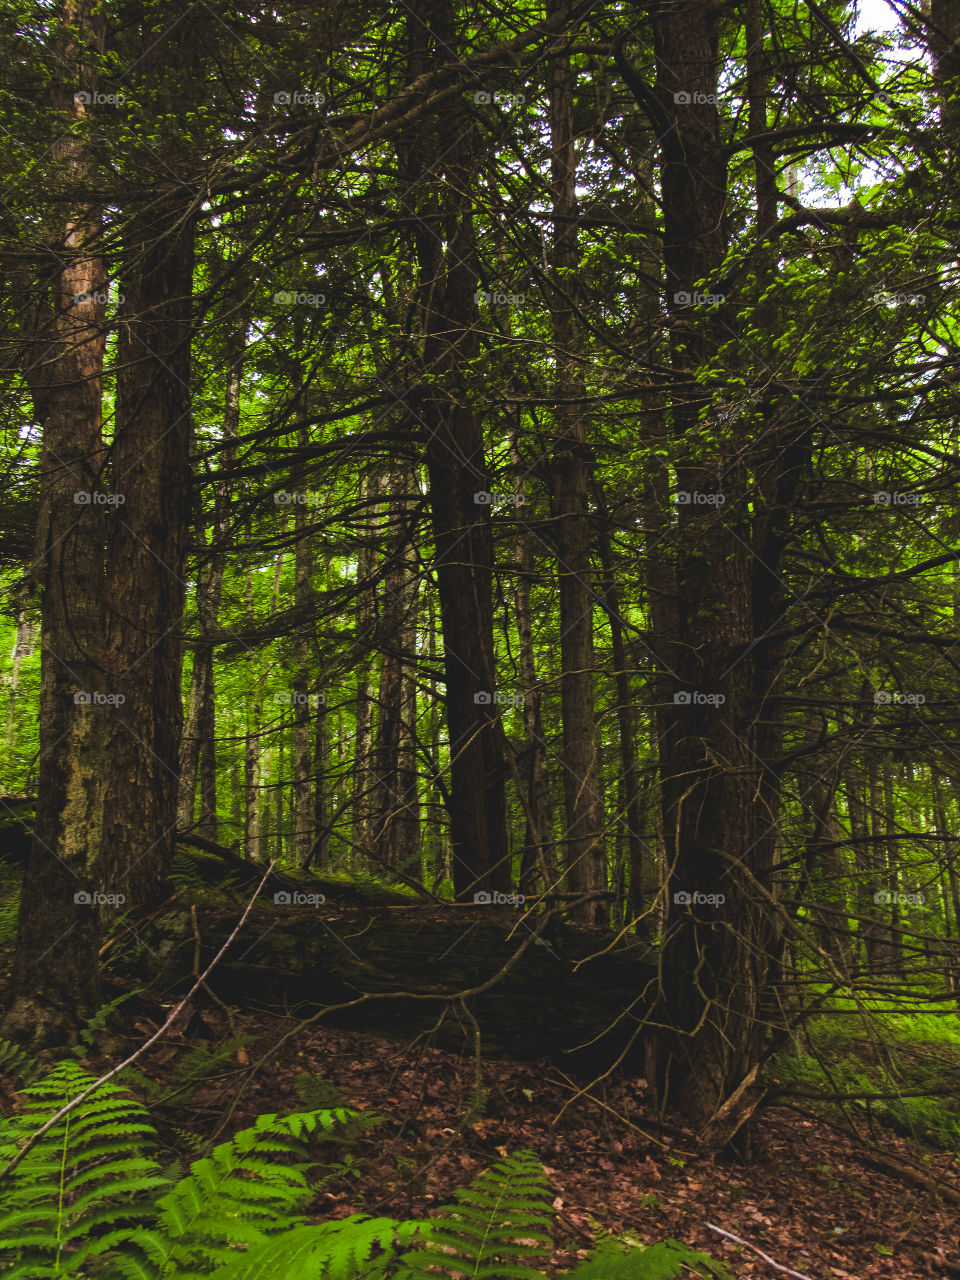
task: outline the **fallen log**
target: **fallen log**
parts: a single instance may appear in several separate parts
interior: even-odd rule
[[[576,1071],[608,1067],[634,1035],[656,975],[648,945],[632,935],[607,952],[612,935],[602,928],[587,929],[559,918],[557,902],[538,904],[536,911],[494,905],[437,902],[425,889],[421,895],[369,879],[273,870],[243,929],[207,982],[213,993],[228,1005],[282,1012],[296,1010],[304,1016],[369,995],[362,1005],[332,1013],[330,1022],[406,1040],[434,1030],[438,1048],[471,1047],[474,1032],[456,997],[467,990],[466,1009],[479,1023],[484,1052],[518,1059],[555,1058]],[[169,899],[149,912],[130,912],[120,918],[102,956],[106,970],[144,985],[155,997],[170,999],[182,994],[227,938],[267,867],[244,859],[235,851],[189,833],[179,836]],[[27,843],[22,834],[11,839],[9,823],[2,853],[9,865],[25,862]],[[628,1054],[627,1063],[640,1069],[639,1037]]]

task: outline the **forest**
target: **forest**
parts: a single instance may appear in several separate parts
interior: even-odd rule
[[[387,1280],[913,1279],[960,1272],[960,0],[275,0],[7,0],[0,25],[0,1272],[12,1278]]]

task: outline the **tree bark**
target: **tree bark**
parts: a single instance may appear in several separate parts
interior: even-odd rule
[[[42,434],[35,582],[40,589],[41,688],[40,692],[38,798],[28,864],[21,894],[18,934],[2,1035],[38,1048],[70,1042],[98,1005],[99,907],[74,895],[103,890],[100,873],[105,771],[104,748],[111,708],[95,700],[103,692],[103,591],[105,527],[117,518],[117,507],[98,504],[104,461],[101,430],[106,270],[99,251],[101,213],[86,193],[93,162],[84,143],[66,127],[51,153],[74,207],[66,223],[51,232],[51,260],[66,264],[44,279],[15,281],[24,316],[24,372]],[[92,17],[92,4],[66,4],[60,18],[64,31],[75,27],[95,48],[103,49],[103,19]],[[67,127],[84,115],[70,87],[55,88],[54,103]],[[85,54],[71,36],[62,54],[78,85]]]
[[[103,879],[126,897],[128,906],[152,900],[162,889],[173,855],[176,830],[180,747],[182,730],[181,679],[186,554],[191,520],[190,397],[191,306],[195,225],[180,199],[130,211],[126,244],[127,259],[118,364],[116,428],[112,451],[113,484],[126,498],[108,545],[107,634],[109,691],[125,700],[110,713],[107,747],[111,764],[105,813],[103,857]]]
[[[506,890],[510,882],[505,803],[505,761],[500,730],[496,721],[492,591],[493,549],[489,506],[474,501],[475,493],[490,491],[480,420],[470,405],[469,373],[477,349],[475,293],[478,275],[471,197],[473,178],[465,102],[445,102],[442,115],[411,131],[406,154],[406,175],[417,191],[412,212],[419,218],[416,241],[424,378],[410,402],[425,432],[434,555],[443,639],[450,764],[449,810],[455,892],[461,900],[479,891]],[[421,0],[409,10],[407,71],[411,80],[458,46],[451,0]],[[439,215],[439,233],[424,215]]]
[[[575,281],[580,264],[577,237],[576,162],[573,115],[573,75],[566,37],[560,37],[548,60],[553,232],[551,248],[552,305],[551,310],[557,392],[562,404],[555,410],[556,430],[550,462],[555,511],[560,613],[561,695],[563,741],[562,756],[566,827],[562,845],[567,890],[590,895],[607,889],[606,853],[603,839],[602,796],[597,772],[594,692],[592,532],[588,508],[589,462],[584,404],[576,401],[586,393],[582,372],[583,346],[576,310]],[[604,900],[592,900],[572,908],[571,915],[586,924],[603,924],[608,918]],[[561,5],[555,0],[550,9],[555,13]]]

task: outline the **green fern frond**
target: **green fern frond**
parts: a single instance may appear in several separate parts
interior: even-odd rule
[[[241,1258],[234,1259],[216,1274],[218,1280],[276,1280],[280,1277],[309,1277],[313,1280],[376,1280],[394,1274],[398,1252],[416,1241],[420,1227],[417,1223],[403,1223],[383,1218],[366,1218],[361,1215],[353,1215],[347,1218],[314,1226],[302,1226],[252,1248]]]
[[[136,991],[123,992],[112,1000],[101,1005],[79,1033],[78,1043],[72,1050],[73,1056],[78,1060],[82,1059],[91,1051],[96,1034],[103,1029],[113,1012],[134,995],[139,993]]]
[[[648,1247],[629,1247],[614,1239],[607,1239],[600,1244],[591,1257],[563,1275],[564,1280],[675,1280],[683,1276],[729,1277],[729,1272],[725,1266],[706,1254],[693,1250],[678,1241],[670,1239]]]
[[[155,1231],[141,1233],[139,1241],[161,1276],[204,1275],[233,1260],[236,1247],[252,1247],[304,1223],[302,1215],[314,1192],[305,1175],[310,1163],[307,1144],[323,1138],[337,1138],[379,1122],[379,1117],[358,1115],[343,1108],[329,1111],[303,1112],[280,1118],[272,1114],[260,1115],[252,1127],[237,1134],[233,1139],[217,1146],[209,1156],[192,1162],[189,1173],[159,1199]]]
[[[24,1051],[21,1047],[0,1037],[0,1072],[12,1078],[21,1086],[28,1085],[37,1079],[42,1073],[42,1067]]]
[[[144,1107],[109,1082],[56,1125],[0,1184],[0,1263],[9,1277],[71,1276],[88,1273],[80,1270],[90,1259],[106,1254],[134,1234],[143,1218],[143,1201],[165,1183],[157,1163],[145,1150],[155,1136]],[[93,1077],[68,1060],[25,1090],[26,1100],[21,1112],[0,1122],[0,1164],[5,1164],[49,1117],[93,1082]]]
[[[519,1151],[478,1176],[470,1187],[456,1193],[457,1205],[444,1210],[441,1216],[421,1224],[425,1245],[404,1257],[403,1280],[433,1280],[451,1273],[468,1275],[476,1280],[543,1280],[543,1274],[526,1263],[551,1254],[552,1192],[539,1159],[532,1151]]]

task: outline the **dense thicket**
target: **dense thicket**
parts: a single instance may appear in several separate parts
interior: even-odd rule
[[[530,926],[558,903],[604,947],[619,929],[639,933],[659,971],[632,1014],[661,1103],[689,1111],[719,1144],[731,1140],[761,1098],[765,1059],[837,995],[953,1007],[960,990],[956,683],[958,638],[956,237],[960,6],[895,6],[882,32],[839,0],[496,5],[424,0],[403,7],[166,5],[67,0],[57,9],[20,2],[4,18],[1,252],[9,283],[0,314],[4,680],[3,792],[38,797],[4,1033],[54,1043],[97,1007],[97,947],[118,911],[147,908],[165,893],[178,826],[260,861],[375,874],[465,902],[519,893]]]

